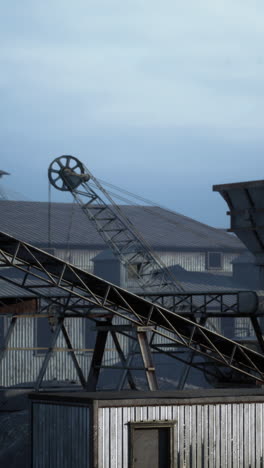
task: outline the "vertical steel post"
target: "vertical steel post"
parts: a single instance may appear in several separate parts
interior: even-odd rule
[[[5,356],[7,349],[8,344],[13,332],[15,326],[17,321],[17,317],[12,317],[11,321],[6,334],[4,338],[3,348],[1,349],[0,347],[0,364],[1,362]]]
[[[111,325],[111,321],[103,322],[98,322],[97,325],[98,329],[97,333],[95,346],[94,350],[88,378],[86,388],[87,391],[96,391],[97,384],[99,379],[101,367],[107,339],[108,335],[108,330],[104,329],[105,330],[100,330],[100,326]]]
[[[148,331],[150,331],[149,327],[137,327],[137,336],[140,349],[144,365],[147,380],[150,391],[158,390],[158,386],[155,369],[149,344],[147,334]]]

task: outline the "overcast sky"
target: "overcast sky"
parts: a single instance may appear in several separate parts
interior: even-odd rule
[[[247,180],[264,179],[264,146],[263,123],[264,101],[264,2],[256,0],[118,0],[15,0],[2,3],[0,8],[1,66],[0,80],[1,92],[1,168],[11,173],[3,182],[6,188],[18,191],[30,200],[48,200],[47,168],[52,160],[62,154],[73,154],[86,164],[95,176],[151,199],[174,210],[214,226],[227,227],[229,222],[226,214],[227,206],[218,193],[212,193],[212,185]],[[53,190],[52,200],[70,201],[67,196]]]

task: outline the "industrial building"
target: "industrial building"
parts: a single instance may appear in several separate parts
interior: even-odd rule
[[[158,207],[121,205],[115,211],[136,230],[152,251],[161,260],[163,267],[173,273],[182,291],[199,292],[226,292],[247,290],[249,286],[246,280],[241,281],[239,273],[233,274],[233,263],[247,253],[245,246],[237,237],[220,229],[213,228],[182,215]],[[76,203],[27,202],[22,201],[0,200],[0,207],[3,232],[46,251],[67,262],[136,293],[141,292],[137,282],[137,276],[140,264],[136,264],[134,270],[109,248],[109,244],[102,234],[105,226],[93,223],[94,213],[90,219],[83,208],[86,204],[80,206]],[[30,386],[36,382],[40,373],[52,340],[54,329],[49,317],[50,309],[46,310],[48,316],[38,316],[42,303],[35,293],[16,286],[18,272],[7,268],[1,280],[1,293],[2,311],[9,313],[9,317],[2,314],[0,321],[0,343],[5,350],[1,360],[1,385],[5,387],[20,385]],[[65,318],[65,325],[68,336],[78,356],[78,360],[85,375],[89,375],[96,337],[95,324],[88,319]],[[60,333],[57,338],[56,348],[42,381],[79,383],[73,363],[68,354],[67,339]],[[65,190],[64,183],[60,186],[58,180],[58,167],[64,163],[66,172],[72,164],[80,170],[80,175],[66,180],[72,189],[72,179],[77,191],[81,179],[88,194],[93,196],[92,209],[101,211],[105,201],[86,184],[92,176],[75,157],[63,156],[52,163],[49,170],[50,181],[61,190]],[[207,318],[206,326],[227,336],[245,341],[255,340],[254,330],[249,319],[244,317],[228,318]],[[117,366],[120,361],[120,356],[113,341],[112,336],[108,336],[103,362],[103,366]],[[7,333],[11,328],[11,311],[17,313],[21,299],[23,302],[23,319],[16,320],[9,337]],[[131,352],[128,336],[120,336],[121,346],[126,356]],[[156,366],[160,366],[170,374],[168,367],[164,365],[164,359],[156,357]],[[113,222],[112,209],[110,205],[104,205],[108,218]],[[195,375],[194,380],[198,386],[207,385]],[[184,382],[179,381],[180,369],[175,385],[184,386]],[[115,317],[113,322],[122,326],[122,320]],[[166,339],[156,337],[157,341],[166,344]],[[94,207],[95,197],[98,197],[99,205]],[[226,298],[227,304],[231,304],[233,299]],[[8,347],[3,341],[8,336]],[[146,291],[152,290],[150,282]],[[29,317],[25,316],[26,306]],[[24,366],[17,364],[23,360]]]
[[[238,238],[226,232],[206,225],[187,217],[158,207],[128,206],[119,206],[126,216],[167,266],[179,265],[186,271],[222,273],[232,273],[232,262],[241,252],[246,252],[246,248]],[[55,255],[87,271],[93,272],[94,265],[93,261],[97,255],[106,250],[107,246],[94,226],[87,218],[78,205],[65,203],[29,202],[22,201],[0,200],[0,210],[2,231],[42,249],[47,249]]]
[[[185,290],[196,291],[227,291],[248,288],[232,275],[232,262],[246,250],[242,243],[234,236],[224,231],[210,227],[184,216],[157,207],[131,206],[120,206],[126,215],[142,234],[167,267],[171,268],[175,276]],[[0,211],[2,222],[2,231],[42,249],[86,271],[91,272],[109,281],[135,291],[139,290],[133,276],[108,248],[93,225],[76,204],[0,200]],[[4,386],[25,385],[30,386],[35,382],[51,340],[52,332],[48,318],[35,318],[30,317],[17,321],[9,343],[8,350],[1,361],[1,376],[0,385]],[[88,320],[69,319],[65,320],[68,332],[78,354],[78,359],[88,376],[96,335],[93,324]],[[56,348],[63,350],[54,355],[44,379],[50,382],[54,381],[78,382],[75,369],[66,352],[64,337],[59,335]],[[1,279],[1,297],[2,305],[17,310],[19,299],[27,299],[28,312],[39,309],[39,301],[26,291]],[[104,358],[104,365],[115,365],[120,361],[111,337],[109,337]],[[237,334],[252,335],[252,329],[246,319],[238,319]],[[11,319],[3,314],[0,318],[0,340],[2,344]],[[126,338],[121,337],[122,345],[126,350],[129,345]],[[12,270],[5,271],[6,278],[18,274]],[[221,332],[221,324],[217,318],[217,327]],[[25,365],[17,365],[22,359]],[[241,333],[241,320],[243,321],[243,330]],[[160,365],[164,365],[164,361],[160,360]]]
[[[230,207],[231,229],[245,245],[232,235],[158,208],[121,207],[107,205],[88,183],[93,177],[75,157],[64,156],[54,161],[59,167],[50,166],[49,175],[60,190],[71,190],[83,210],[72,204],[20,203],[20,211],[15,214],[17,202],[4,201],[6,230],[0,232],[2,329],[1,370],[3,387],[34,386],[38,393],[31,393],[31,466],[57,468],[61,466],[101,468],[132,467],[136,468],[217,467],[263,467],[264,375],[263,304],[263,273],[262,204],[264,181],[213,187],[223,195]],[[251,289],[246,274],[240,279],[239,269],[246,268],[247,247],[253,255]],[[195,374],[193,380],[189,379],[190,368],[207,377],[207,385],[230,388],[214,390],[196,388],[204,386]],[[167,358],[172,358],[170,391],[162,391],[166,370],[164,363]],[[118,392],[101,391],[108,386],[103,372],[108,368],[111,384]],[[173,391],[184,387],[188,380],[190,390]],[[98,232],[106,240],[107,250],[100,239]],[[145,383],[137,377],[140,371],[145,377]],[[45,217],[39,216],[42,207]],[[72,231],[73,224],[79,228]]]

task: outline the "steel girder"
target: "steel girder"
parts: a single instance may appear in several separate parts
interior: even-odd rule
[[[153,334],[165,337],[170,343],[187,348],[207,357],[222,365],[233,369],[240,373],[248,376],[257,381],[264,382],[264,356],[242,345],[208,329],[201,325],[171,311],[123,289],[63,261],[41,250],[4,233],[0,233],[0,261],[2,265],[16,268],[21,273],[9,281],[47,300],[52,297],[53,292],[62,291],[63,295],[67,295],[67,300],[64,306],[64,313],[66,313],[68,304],[72,301],[78,306],[78,300],[87,305],[90,310],[99,310],[109,316],[117,316],[122,317],[136,327],[146,327],[151,328]],[[157,344],[151,344],[151,348],[162,351],[162,347]],[[59,305],[59,299],[55,299],[55,304]]]
[[[144,289],[160,289],[165,288],[176,292],[184,290],[172,273],[155,253],[150,246],[120,208],[100,183],[84,165],[75,157],[66,155],[55,159],[50,165],[48,172],[50,183],[57,189],[71,192],[74,198],[85,214],[93,224],[100,235],[113,252],[128,268],[132,269],[135,278],[140,286]]]
[[[70,191],[84,213],[94,225],[100,235],[113,252],[127,267],[127,271],[132,269],[134,277],[143,290],[154,291],[158,289],[175,293],[184,292],[183,288],[176,278],[152,249],[119,207],[115,203],[110,195],[88,169],[76,157],[65,155],[55,159],[49,166],[48,173],[50,183],[57,189],[64,191]],[[162,299],[162,304],[166,309],[170,309],[178,312],[188,310],[188,317],[196,323],[197,317],[196,312],[200,312],[200,306],[196,307],[193,303],[195,296],[187,297],[183,295],[177,298],[177,306],[174,299],[164,295]],[[257,335],[262,349],[264,350],[264,343],[258,328]],[[160,301],[155,295],[151,295],[147,298],[152,302]],[[208,304],[216,301],[211,298],[207,299],[207,305],[203,304],[203,309],[208,308]],[[255,322],[254,329],[258,327],[258,322]],[[206,317],[201,323],[206,323]]]

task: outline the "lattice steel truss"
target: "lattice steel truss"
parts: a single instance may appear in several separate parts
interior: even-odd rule
[[[70,191],[76,201],[108,246],[126,267],[127,271],[133,273],[133,277],[144,291],[169,291],[175,295],[179,292],[185,292],[176,278],[157,255],[131,222],[125,215],[122,209],[117,205],[109,194],[83,163],[73,156],[65,155],[55,159],[50,165],[48,172],[50,182],[57,190]],[[200,308],[198,304],[196,308],[193,302],[198,299],[196,295],[186,297],[185,293],[175,301],[175,296],[163,294],[162,299],[162,304],[165,308],[179,312],[188,311],[187,317],[196,322]],[[207,297],[208,306],[203,302],[203,309],[218,302],[218,296],[214,294],[214,299]],[[259,342],[263,339],[256,320],[253,327],[257,331]],[[152,302],[160,301],[156,294],[148,295],[148,299]],[[206,325],[207,317],[203,316],[199,320],[201,325]],[[195,352],[191,352],[187,364],[193,361]],[[224,309],[224,303],[219,306]],[[262,341],[260,349],[264,348]],[[184,373],[186,375],[188,365]],[[223,301],[223,294],[220,299]]]
[[[98,326],[105,327],[111,331],[111,321],[114,316],[122,317],[126,322],[132,325],[138,334],[143,333],[140,346],[142,350],[148,382],[151,389],[155,388],[155,377],[147,347],[169,355],[173,355],[172,351],[166,351],[162,345],[153,342],[147,343],[145,331],[150,330],[152,334],[166,338],[169,347],[173,345],[194,351],[219,364],[251,378],[255,381],[264,382],[264,356],[201,325],[171,311],[158,304],[154,304],[147,300],[99,278],[26,243],[18,240],[4,233],[0,233],[0,262],[3,268],[1,277],[41,298],[54,306],[53,312],[57,319],[57,323],[50,349],[45,358],[36,386],[40,386],[48,363],[60,331],[64,334],[72,358],[75,364],[81,382],[84,388],[93,388],[98,376],[98,369],[106,338],[107,330],[102,328],[96,343],[91,374],[86,382],[63,323],[64,317],[73,316],[93,317],[97,322]],[[19,271],[19,275],[13,278],[5,276],[4,267],[12,267]],[[192,300],[192,294],[186,295],[186,299]],[[177,301],[181,302],[183,298],[179,296]],[[64,300],[60,299],[60,294],[64,295]],[[175,354],[176,359],[180,359],[179,355]],[[191,364],[199,368],[199,364]],[[204,370],[201,363],[200,368]]]
[[[143,289],[152,290],[158,290],[165,289],[176,292],[184,290],[175,277],[158,256],[153,251],[150,246],[120,208],[114,201],[110,195],[88,169],[76,158],[72,156],[66,155],[55,159],[51,164],[48,171],[50,183],[56,188],[63,191],[70,191],[84,213],[94,225],[100,235],[113,252],[121,261],[133,274],[138,283]]]

